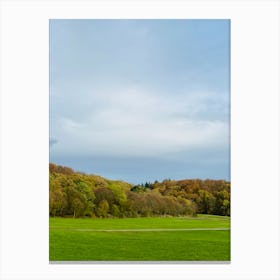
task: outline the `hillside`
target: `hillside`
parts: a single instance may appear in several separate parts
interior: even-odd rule
[[[49,165],[49,186],[50,190],[49,201],[49,210],[50,216],[73,217],[116,217],[121,218],[125,217],[154,216],[173,216],[196,215],[197,213],[230,216],[230,182],[223,180],[212,180],[188,179],[176,181],[170,179],[152,183],[147,182],[140,185],[132,185],[123,181],[116,181],[107,179],[100,176],[78,172],[68,167],[64,167],[51,163]]]

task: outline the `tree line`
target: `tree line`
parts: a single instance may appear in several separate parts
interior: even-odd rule
[[[50,216],[72,217],[98,217],[102,218],[113,217],[121,218],[126,217],[169,216],[179,216],[190,215],[194,216],[199,213],[230,216],[230,182],[223,180],[209,180],[191,179],[178,181],[167,179],[160,182],[156,181],[152,183],[148,182],[137,185],[133,185],[123,181],[110,180],[100,176],[76,172],[73,169],[50,163],[49,168],[49,212]]]

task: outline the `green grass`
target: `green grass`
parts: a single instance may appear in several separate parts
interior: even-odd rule
[[[53,261],[121,261],[214,261],[226,261],[230,260],[230,231],[226,229],[230,229],[230,219],[227,217],[204,215],[200,215],[196,218],[187,217],[155,218],[100,219],[81,219],[59,218],[50,218],[50,260]],[[224,229],[224,230],[209,230],[211,229]]]

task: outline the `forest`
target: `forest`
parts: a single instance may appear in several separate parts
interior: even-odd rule
[[[97,175],[76,172],[71,168],[49,163],[49,215],[52,217],[71,217],[112,218],[139,217],[162,216],[195,216],[198,214],[209,214],[225,216],[230,216],[230,182],[225,180],[197,179],[192,179],[176,180],[166,179],[161,182],[147,182],[137,185],[133,185],[124,181],[110,180]]]

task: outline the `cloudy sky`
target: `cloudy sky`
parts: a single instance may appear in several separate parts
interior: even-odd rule
[[[158,180],[169,178],[173,179],[196,178],[230,179],[230,153],[229,130],[230,126],[229,53],[230,20],[50,20],[50,161],[59,164],[69,166],[77,170],[100,175],[112,179],[121,179],[134,183]]]

